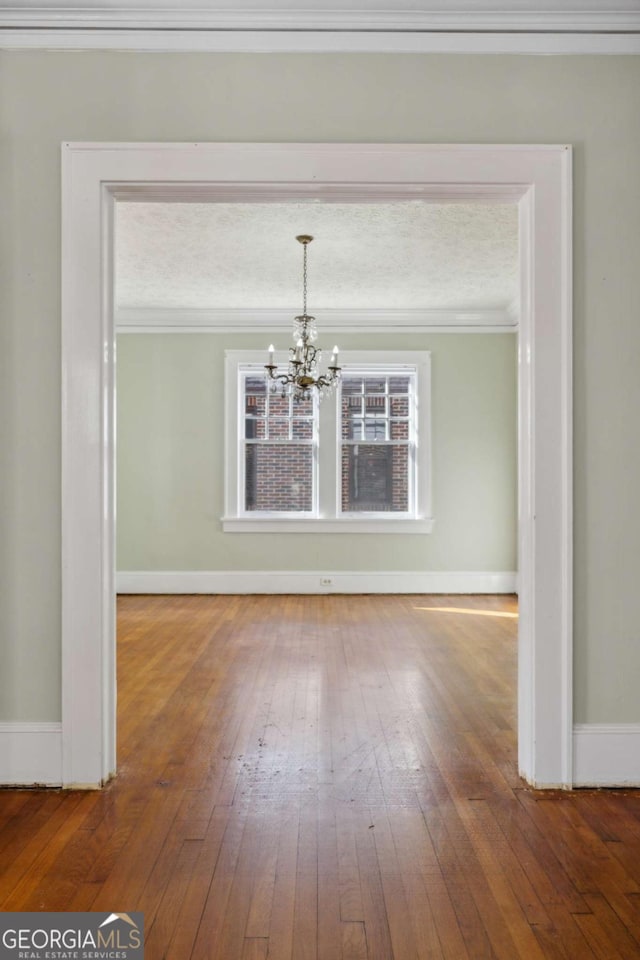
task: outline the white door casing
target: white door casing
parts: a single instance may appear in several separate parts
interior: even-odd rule
[[[115,341],[113,299],[113,212],[117,199],[138,199],[264,202],[305,198],[347,202],[417,199],[427,202],[496,201],[518,203],[520,212],[521,308],[519,335],[519,545],[518,754],[520,773],[539,788],[572,785],[572,573],[571,148],[563,145],[207,144],[63,143],[62,155],[62,782],[67,786],[97,786],[116,771],[115,582],[114,545],[114,399]]]

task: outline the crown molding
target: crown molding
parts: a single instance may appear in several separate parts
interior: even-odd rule
[[[377,32],[267,31],[179,30],[24,29],[14,30],[0,28],[0,49],[66,51],[114,50],[146,53],[339,53],[537,55],[640,55],[640,34],[528,33],[461,33]]]
[[[430,11],[358,10],[222,10],[151,6],[144,10],[122,6],[40,6],[28,3],[0,8],[0,47],[18,49],[112,49],[152,52],[346,52],[561,54],[640,54],[640,10],[572,10],[569,2],[563,10],[514,12],[508,9]]]
[[[138,202],[190,202],[203,203],[215,201],[228,203],[235,202],[253,203],[270,202],[309,202],[358,203],[391,202],[415,200],[452,203],[496,202],[518,203],[523,189],[517,183],[500,191],[489,185],[444,185],[438,184],[376,185],[376,195],[373,199],[370,185],[354,185],[303,183],[273,185],[257,183],[239,185],[216,183],[190,184],[142,185],[139,189],[127,184],[114,184],[113,195],[117,201]],[[88,142],[73,146],[90,152],[101,145]],[[305,144],[291,145],[295,151],[309,152]],[[476,150],[478,145],[459,145],[463,152]],[[140,149],[153,149],[153,144],[135,144]],[[180,143],[166,145],[168,149],[181,147]],[[118,149],[129,149],[129,144],[119,144]],[[192,145],[206,149],[206,144],[198,143]],[[217,143],[216,150],[224,149],[224,144]],[[394,145],[385,145],[386,149],[394,150]],[[433,145],[436,151],[442,145]],[[406,154],[410,147],[400,151]]]
[[[515,33],[632,33],[640,31],[640,10],[573,10],[568,6],[561,10],[538,11],[515,11],[494,4],[490,9],[436,11],[301,9],[231,10],[227,9],[186,9],[180,6],[161,7],[157,4],[144,9],[125,6],[40,6],[28,2],[13,6],[0,6],[0,27],[14,28],[124,30],[168,30],[283,31],[432,32],[472,33],[476,32]]]
[[[395,310],[373,309],[324,309],[318,313],[325,332],[357,332],[362,331],[384,333],[447,332],[451,330],[458,332],[507,332],[517,330],[517,317],[508,309],[415,309]],[[275,331],[291,331],[293,316],[300,311],[298,307],[287,309],[128,308],[120,308],[115,311],[116,330],[120,333],[181,333],[194,332],[241,333]]]

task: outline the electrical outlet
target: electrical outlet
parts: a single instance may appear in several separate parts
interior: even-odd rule
[[[331,577],[321,577],[320,580],[320,585],[323,586],[331,586],[333,583],[333,578]]]

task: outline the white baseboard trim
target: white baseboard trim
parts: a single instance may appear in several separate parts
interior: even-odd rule
[[[116,574],[116,590],[122,594],[368,594],[372,593],[407,594],[508,594],[517,592],[517,576],[515,572],[403,572],[261,571],[121,571]]]
[[[62,725],[58,723],[19,723],[5,722],[0,724],[0,784],[15,786],[60,786],[62,782]]]
[[[579,787],[640,787],[640,724],[574,724],[573,739],[574,786]]]

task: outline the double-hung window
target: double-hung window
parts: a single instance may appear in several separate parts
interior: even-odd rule
[[[226,501],[222,527],[228,532],[304,532],[419,533],[431,531],[433,522],[430,509],[430,355],[425,352],[345,352],[341,354],[342,378],[334,396],[320,404],[316,395],[298,401],[265,381],[264,355],[246,351],[226,351]],[[276,362],[287,365],[284,353]]]

